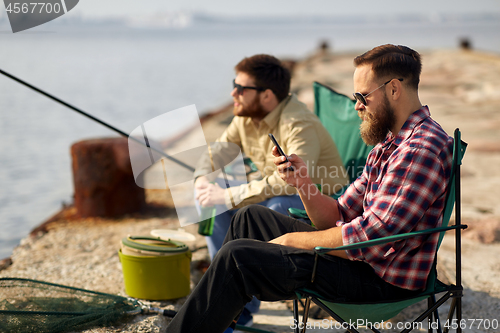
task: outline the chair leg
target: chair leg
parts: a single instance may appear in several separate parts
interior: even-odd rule
[[[309,312],[311,301],[312,298],[311,297],[307,297],[304,309],[304,312],[302,320],[304,326],[303,327],[302,333],[305,333],[306,331],[306,329]]]
[[[460,324],[462,321],[462,299],[460,296],[458,299],[457,297],[456,313],[457,321],[459,324],[457,329],[457,333],[461,333],[462,331],[461,325]]]
[[[295,299],[293,302],[293,306],[294,320],[296,325],[295,328],[295,333],[300,333],[299,328],[299,316],[298,303],[298,299]]]
[[[428,319],[428,332],[430,333],[434,332],[434,328],[433,321],[435,321],[437,325],[436,329],[437,333],[442,333],[441,324],[439,316],[438,310],[436,307],[436,310],[429,314]],[[431,295],[428,299],[428,307],[429,309],[433,307],[436,303],[436,300],[435,295]]]
[[[432,333],[433,331],[433,329],[431,325],[433,320],[433,313],[429,313],[428,318],[428,333]],[[431,308],[433,305],[433,301],[431,297],[429,297],[428,300],[428,308]]]
[[[436,310],[434,312],[434,319],[436,320],[437,326],[437,331],[438,333],[442,333],[441,323],[440,320],[439,315],[437,307]],[[435,295],[432,295],[433,304],[437,303],[436,302]]]
[[[457,305],[457,298],[453,298],[451,303],[450,308],[448,313],[447,322],[450,323],[453,317],[454,312]],[[449,325],[447,326],[445,325],[444,333],[448,333],[449,331]]]

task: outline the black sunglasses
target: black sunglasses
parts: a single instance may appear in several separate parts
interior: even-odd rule
[[[392,79],[388,81],[381,85],[377,88],[370,92],[365,95],[364,95],[358,92],[354,93],[353,92],[353,97],[358,101],[365,106],[367,105],[366,97],[389,83],[395,79]],[[402,82],[403,80],[403,78],[397,79]]]
[[[235,83],[235,80],[233,80],[233,89],[235,89],[236,88],[238,96],[239,95],[241,95],[243,93],[244,89],[252,89],[258,91],[264,91],[265,89],[261,87],[256,87],[244,86]]]

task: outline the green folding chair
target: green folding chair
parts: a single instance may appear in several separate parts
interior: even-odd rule
[[[336,145],[351,183],[361,174],[365,165],[367,156],[373,147],[365,144],[360,135],[359,129],[361,121],[354,107],[355,101],[346,96],[335,91],[331,88],[314,81],[313,86],[315,101],[314,112],[319,118],[323,125],[329,133]],[[289,215],[296,218],[308,218],[304,210],[289,208]],[[348,186],[346,186],[340,191],[331,196],[337,198],[343,193]]]
[[[316,261],[319,255],[323,255],[333,250],[343,250],[363,248],[381,244],[390,243],[416,236],[434,233],[440,233],[438,244],[438,250],[446,230],[455,230],[456,264],[456,284],[447,285],[438,280],[436,268],[437,255],[428,279],[426,289],[417,296],[410,299],[402,299],[380,303],[341,303],[330,300],[326,297],[308,289],[301,289],[296,292],[299,299],[306,298],[302,323],[299,322],[298,301],[294,300],[294,317],[296,325],[295,333],[299,333],[301,327],[305,333],[311,301],[318,305],[346,328],[350,333],[358,333],[356,325],[349,324],[361,322],[368,323],[380,323],[392,318],[405,308],[427,298],[429,307],[401,332],[409,332],[414,328],[418,328],[418,324],[427,318],[429,322],[428,332],[442,332],[442,323],[440,322],[437,309],[450,298],[452,299],[444,332],[448,332],[450,328],[456,329],[457,332],[461,332],[462,314],[462,303],[463,289],[461,279],[461,230],[468,226],[461,224],[460,189],[460,166],[467,144],[461,140],[460,130],[456,129],[454,135],[453,161],[452,172],[448,186],[442,225],[441,227],[385,237],[349,245],[333,248],[315,247]],[[455,203],[455,225],[447,226]],[[375,327],[366,327],[375,332],[381,332]],[[436,301],[435,295],[445,293]],[[314,280],[316,264],[312,274]]]

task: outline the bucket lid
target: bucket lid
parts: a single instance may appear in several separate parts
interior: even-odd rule
[[[178,241],[170,240],[164,240],[156,237],[146,236],[129,236],[122,239],[122,245],[138,250],[165,253],[177,253],[184,252],[188,251],[188,247],[183,243]]]
[[[156,229],[151,231],[151,235],[155,237],[159,238],[163,240],[174,240],[184,242],[188,242],[195,241],[195,238],[196,239],[194,235],[185,231],[181,228],[177,229],[179,230],[161,229]]]

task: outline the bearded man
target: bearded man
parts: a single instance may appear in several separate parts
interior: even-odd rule
[[[211,182],[206,175],[211,173],[215,161],[226,160],[229,154],[225,144],[212,146],[211,157],[207,154],[200,159],[195,172],[196,199],[202,207],[216,206],[216,215],[212,235],[206,237],[210,256],[213,258],[222,245],[232,219],[238,208],[253,204],[260,204],[286,216],[289,207],[305,209],[296,189],[281,179],[273,162],[274,158],[271,152],[273,145],[267,134],[272,133],[286,152],[295,152],[305,163],[314,183],[320,184],[324,194],[331,195],[350,183],[337,149],[333,140],[318,118],[293,94],[289,94],[291,77],[289,70],[275,57],[263,54],[242,59],[235,67],[236,74],[231,95],[234,101],[233,120],[217,141],[223,143],[229,142],[237,145],[246,156],[250,158],[258,170],[258,176],[239,185],[227,189],[223,180]],[[252,320],[251,313],[258,311],[258,300],[248,304],[239,323],[247,324]],[[233,202],[239,203],[233,206]]]
[[[168,328],[168,332],[224,332],[238,316],[246,302],[254,295],[260,300],[273,301],[296,298],[295,289],[307,287],[333,300],[346,301],[385,301],[411,297],[425,288],[437,248],[438,234],[415,237],[408,240],[353,250],[333,251],[328,255],[319,257],[314,284],[310,283],[314,262],[314,247],[336,247],[402,233],[433,228],[440,226],[445,203],[446,189],[451,172],[453,139],[430,117],[429,109],[421,104],[418,95],[418,87],[421,70],[420,54],[408,47],[387,44],[377,47],[355,58],[354,86],[357,112],[362,119],[361,134],[367,144],[377,144],[369,154],[363,174],[355,180],[338,200],[321,194],[313,184],[304,167],[304,160],[292,153],[287,163],[273,147],[274,161],[280,176],[286,183],[299,189],[299,195],[315,228],[260,206],[244,207],[234,216],[223,246],[198,285]],[[293,165],[296,172],[286,170]]]

